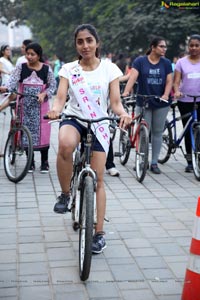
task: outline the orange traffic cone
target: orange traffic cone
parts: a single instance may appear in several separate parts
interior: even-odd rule
[[[198,200],[195,219],[191,244],[190,251],[190,256],[188,264],[186,271],[184,285],[182,295],[182,300],[200,300],[200,198],[199,196]]]

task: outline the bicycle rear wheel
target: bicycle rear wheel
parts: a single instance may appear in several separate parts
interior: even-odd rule
[[[87,280],[89,276],[91,264],[92,254],[93,229],[94,221],[94,187],[93,180],[90,176],[86,176],[84,179],[83,186],[81,193],[80,208],[80,217],[79,244],[79,269],[80,279],[83,281]]]
[[[29,131],[25,126],[21,126],[20,128],[16,128],[11,130],[9,134],[5,145],[4,152],[4,168],[7,178],[11,181],[15,183],[16,183],[22,180],[26,175],[30,167],[32,161],[33,151],[32,139],[31,135]]]
[[[195,176],[198,181],[200,181],[200,126],[197,126],[194,130],[194,150],[192,146],[192,159],[193,171]]]
[[[129,158],[131,149],[130,134],[130,126],[128,129],[128,132],[120,131],[119,144],[120,161],[121,164],[124,165],[126,164]]]
[[[149,132],[147,128],[144,124],[140,124],[142,125],[139,125],[139,130],[137,131],[136,144],[136,154],[135,158],[136,176],[137,180],[141,183],[144,180],[146,173],[148,165],[148,161],[149,145]]]
[[[166,120],[165,125],[162,136],[162,143],[160,153],[158,158],[158,162],[162,164],[163,164],[169,160],[172,150],[173,139],[172,138],[172,130],[169,124],[168,120]]]

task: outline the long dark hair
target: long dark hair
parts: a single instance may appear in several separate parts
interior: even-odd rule
[[[5,44],[1,46],[0,51],[0,57],[3,57],[5,52],[6,48],[10,46],[7,44]],[[12,61],[10,57],[6,58],[12,63]]]
[[[88,30],[90,33],[95,39],[98,44],[100,41],[100,39],[95,27],[93,25],[89,24],[83,24],[79,25],[75,30],[74,35],[74,42],[76,46],[76,42],[77,36],[79,32],[84,30]],[[100,50],[98,46],[96,50],[95,56],[99,58],[100,56]],[[81,58],[83,57],[79,55],[79,60],[83,59]]]
[[[151,53],[152,49],[152,47],[157,47],[160,42],[161,41],[165,40],[163,37],[159,36],[157,37],[155,37],[151,42],[148,49],[147,48],[146,55],[149,55]]]
[[[30,49],[31,49],[39,56],[39,60],[40,62],[44,62],[43,55],[43,50],[41,46],[39,46],[41,45],[35,42],[31,42],[33,43],[29,43],[26,47],[26,52]]]

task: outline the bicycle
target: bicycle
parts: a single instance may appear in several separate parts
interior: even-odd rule
[[[120,164],[125,165],[129,158],[131,149],[135,147],[135,164],[136,178],[138,182],[142,183],[146,175],[147,170],[148,166],[149,144],[149,134],[148,125],[144,118],[145,110],[148,105],[148,99],[153,98],[159,101],[169,102],[155,95],[146,95],[134,94],[130,97],[125,97],[123,100],[125,106],[131,106],[131,111],[133,123],[128,129],[127,133],[122,131],[121,130],[119,140],[119,152],[115,155],[120,157]],[[141,108],[141,112],[135,117],[134,110],[137,96],[143,97],[143,105]]]
[[[109,126],[110,131],[110,135],[111,141],[114,141],[118,127],[117,126],[117,121],[115,121],[116,115],[109,106],[108,111],[108,115],[111,119]],[[131,97],[126,97],[122,98],[121,96],[121,99],[124,109],[128,114],[129,112],[129,110],[128,105],[125,104],[125,100],[129,99],[130,101]]]
[[[181,143],[185,135],[186,131],[190,130],[191,141],[192,157],[192,161],[193,171],[195,176],[198,181],[200,181],[200,123],[197,118],[197,104],[196,102],[197,98],[200,98],[200,95],[186,95],[189,97],[193,98],[193,108],[192,112],[190,112],[182,116],[177,116],[176,118],[176,113],[175,109],[177,105],[177,102],[172,103],[171,107],[172,109],[172,119],[170,122],[167,118],[165,125],[162,137],[162,145],[158,161],[159,163],[163,164],[169,160],[171,154],[175,154],[177,148],[180,148],[185,158],[187,157],[181,145]],[[177,135],[177,122],[182,119],[188,117],[189,119],[184,127],[181,131],[179,135]]]
[[[96,212],[95,198],[96,200],[95,194],[96,190],[97,178],[96,172],[91,168],[91,157],[92,151],[91,149],[93,141],[92,138],[92,123],[97,123],[106,120],[112,121],[113,120],[119,120],[119,118],[104,117],[97,119],[89,119],[81,118],[77,116],[73,115],[67,115],[63,113],[59,116],[61,120],[72,118],[82,121],[87,123],[87,132],[86,137],[82,137],[82,141],[77,148],[75,152],[73,163],[73,172],[70,185],[71,203],[70,209],[73,223],[72,222],[72,226],[75,231],[79,230],[79,275],[81,280],[84,281],[88,279],[91,265],[92,253],[93,230],[96,223],[95,210]],[[49,122],[51,123],[59,120],[54,120]],[[49,119],[46,115],[44,118]]]
[[[12,182],[17,183],[21,181],[27,174],[30,167],[32,161],[33,151],[33,147],[31,134],[29,130],[26,126],[22,125],[20,117],[20,111],[21,105],[20,100],[17,106],[15,101],[9,104],[10,108],[11,118],[10,124],[10,128],[7,139],[5,144],[3,156],[4,158],[4,167],[5,173],[8,179]],[[20,96],[29,96],[31,95],[22,94],[15,91],[4,93],[4,100],[7,100],[12,94],[16,94]],[[36,95],[32,97],[37,97]]]

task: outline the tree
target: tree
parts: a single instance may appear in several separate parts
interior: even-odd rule
[[[187,38],[191,34],[200,32],[199,10],[182,10],[172,7],[168,9],[163,9],[157,0],[148,1],[130,0],[106,0],[102,1],[98,0],[79,0],[75,1],[71,0],[49,0],[45,1],[35,0],[0,0],[1,8],[0,17],[4,16],[4,21],[8,22],[14,19],[24,22],[30,26],[35,39],[39,41],[44,49],[46,54],[51,55],[55,53],[63,57],[65,61],[71,60],[74,56],[74,50],[73,31],[78,24],[85,23],[91,23],[96,26],[103,42],[102,47],[102,52],[127,53],[134,55],[144,52],[153,36],[157,35],[162,36],[167,39],[169,47],[168,48],[167,55],[170,59],[184,49]]]

